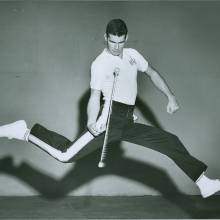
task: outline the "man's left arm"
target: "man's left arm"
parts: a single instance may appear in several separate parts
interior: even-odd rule
[[[151,79],[151,80],[156,87],[166,95],[168,99],[167,110],[168,113],[171,114],[178,110],[179,108],[179,106],[174,95],[169,88],[166,82],[158,72],[150,66],[148,66],[147,70],[145,72]]]

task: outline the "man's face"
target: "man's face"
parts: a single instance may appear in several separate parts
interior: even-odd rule
[[[125,35],[119,36],[114,35],[110,34],[107,36],[105,36],[105,38],[107,42],[107,46],[110,53],[115,56],[120,56],[122,54],[124,46],[125,46],[125,41],[126,43],[127,37]]]

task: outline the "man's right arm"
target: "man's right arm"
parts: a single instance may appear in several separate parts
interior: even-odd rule
[[[91,93],[87,107],[87,115],[88,119],[87,122],[87,126],[90,132],[94,134],[95,136],[99,134],[101,132],[98,132],[95,125],[96,125],[96,121],[100,110],[100,102],[101,92],[100,90],[92,89],[91,88]]]

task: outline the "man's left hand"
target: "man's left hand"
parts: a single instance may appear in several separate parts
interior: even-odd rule
[[[175,112],[179,109],[179,106],[177,102],[175,97],[173,96],[168,98],[167,111],[169,114],[173,114]]]

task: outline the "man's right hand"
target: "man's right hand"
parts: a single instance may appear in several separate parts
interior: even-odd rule
[[[103,132],[104,131],[100,131],[96,126],[96,122],[94,123],[93,123],[89,125],[87,125],[88,130],[95,136],[97,136]]]

